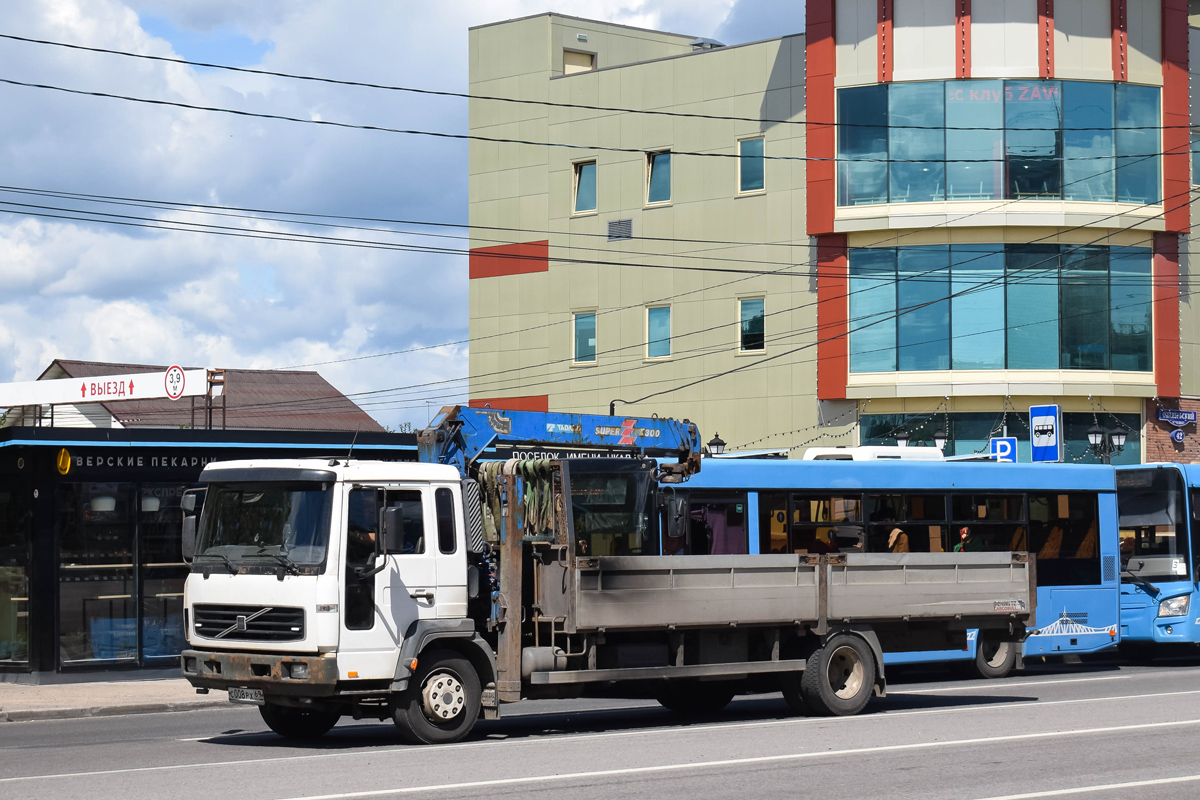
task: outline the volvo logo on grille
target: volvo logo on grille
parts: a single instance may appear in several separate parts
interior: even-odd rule
[[[271,607],[265,607],[254,613],[249,615],[237,615],[234,624],[230,626],[214,636],[213,638],[222,638],[234,632],[244,632],[248,631],[248,624],[258,618],[273,610]]]

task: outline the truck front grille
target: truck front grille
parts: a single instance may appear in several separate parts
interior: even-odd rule
[[[193,607],[194,631],[199,636],[212,639],[255,641],[294,641],[304,639],[304,610],[300,608],[273,607],[240,605],[197,604]]]

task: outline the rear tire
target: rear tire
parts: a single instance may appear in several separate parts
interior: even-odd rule
[[[341,716],[336,712],[313,710],[268,703],[258,707],[261,717],[271,730],[287,739],[302,740],[319,738],[336,725]]]
[[[711,683],[701,682],[668,682],[656,695],[657,701],[666,708],[678,714],[690,716],[697,716],[711,714],[721,711],[729,704],[736,693],[735,688],[727,684],[716,682]]]
[[[997,640],[989,636],[984,636],[981,631],[978,635],[974,665],[974,671],[978,677],[986,679],[996,679],[1006,677],[1015,666],[1017,645],[1010,641]]]
[[[851,634],[840,633],[833,636],[809,656],[805,670],[800,678],[799,695],[810,714],[821,716],[847,716],[859,713],[870,700],[876,680],[877,670],[872,650],[862,638]]]
[[[474,727],[481,709],[481,690],[479,677],[468,660],[454,651],[439,650],[420,656],[417,673],[410,679],[408,688],[397,696],[392,705],[392,717],[401,739],[414,744],[445,744],[459,741],[467,736]]]

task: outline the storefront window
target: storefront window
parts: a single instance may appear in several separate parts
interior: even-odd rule
[[[134,499],[134,485],[125,483],[64,484],[60,490],[59,521],[59,647],[61,663],[134,661],[137,657],[137,604],[135,600],[134,545],[131,505]]]
[[[25,481],[7,481],[0,495],[0,665],[29,662],[29,595],[30,523],[31,517],[30,502],[31,490]]]
[[[1007,319],[1007,364],[1009,369],[1054,369],[1058,367],[1058,320],[1059,316],[1058,273],[1059,248],[1055,246],[1033,245],[1016,245],[1006,248]]]
[[[1160,203],[1160,88],[1084,81],[1025,80],[965,80],[940,82],[905,82],[839,89],[839,206],[948,200],[1042,199],[1149,204]]]
[[[1149,250],[1143,248],[1113,247],[1110,258],[1110,332],[1111,366],[1112,370],[1147,371],[1152,370],[1152,257]]]
[[[953,369],[983,370],[1004,368],[1004,341],[1005,333],[1002,319],[998,318],[997,310],[1004,308],[1004,249],[998,245],[965,245],[951,248],[952,299],[951,304]]]
[[[1061,325],[1062,367],[1078,369],[1106,369],[1107,365],[1109,327],[1108,322],[1109,291],[1108,282],[1108,253],[1106,248],[1096,247],[1069,248],[1062,256],[1061,293]]]
[[[185,487],[175,484],[143,484],[139,493],[138,538],[139,579],[141,598],[141,652],[143,660],[177,658],[185,643],[182,619],[184,582],[188,571],[181,552],[181,536],[182,514],[180,503]]]

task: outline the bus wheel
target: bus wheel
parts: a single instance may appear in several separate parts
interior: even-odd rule
[[[800,695],[810,713],[817,716],[843,716],[856,714],[865,707],[871,696],[876,680],[876,667],[873,655],[868,645],[858,636],[842,633],[833,636],[811,654],[800,680]]]
[[[267,703],[259,707],[261,717],[271,730],[285,738],[294,739],[311,739],[320,737],[330,730],[338,722],[340,715],[335,712],[305,709]]]
[[[991,636],[984,636],[981,631],[978,639],[974,664],[974,671],[980,677],[986,679],[997,679],[1007,676],[1012,670],[1015,665],[1016,657],[1016,646],[1013,642],[998,640]]]
[[[682,682],[675,681],[667,683],[657,694],[656,699],[661,705],[677,714],[697,716],[719,712],[729,704],[736,693],[734,685],[718,682]]]
[[[461,740],[473,729],[481,709],[481,691],[479,678],[469,661],[457,653],[449,650],[437,650],[421,656],[418,663],[418,672],[410,679],[408,688],[393,700],[392,716],[398,732],[405,741],[416,744],[445,744]]]

